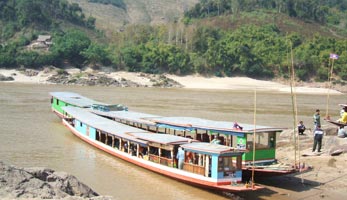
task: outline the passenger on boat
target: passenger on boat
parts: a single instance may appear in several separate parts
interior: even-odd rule
[[[318,144],[318,152],[321,152],[321,148],[322,142],[324,131],[322,130],[320,125],[317,125],[316,129],[314,131],[314,142],[312,152],[316,152],[315,151]]]
[[[306,129],[304,123],[303,125],[303,121],[300,121],[298,125],[298,131],[299,135],[303,135],[305,130]]]
[[[131,144],[130,145],[130,152],[129,152],[132,156],[136,156],[137,154],[137,150],[135,145]]]
[[[187,162],[189,163],[193,163],[194,159],[194,156],[192,152],[186,152]]]
[[[143,158],[147,153],[147,149],[141,146],[139,148],[139,157]]]
[[[176,157],[178,160],[178,167],[179,169],[183,169],[184,159],[185,155],[183,154],[185,154],[183,148],[181,147],[179,147],[178,150]]]
[[[233,128],[236,129],[241,130],[244,128],[242,127],[236,122],[234,122]]]
[[[123,146],[124,148],[124,152],[128,153],[128,143],[126,141]]]

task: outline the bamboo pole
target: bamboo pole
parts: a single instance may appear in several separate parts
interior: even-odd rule
[[[253,159],[252,176],[252,182],[251,187],[254,188],[255,184],[254,179],[255,163],[255,146],[256,142],[255,144],[256,138],[256,88],[254,91],[254,122],[253,139]]]
[[[330,70],[328,76],[328,85],[327,98],[326,113],[325,117],[326,119],[330,119],[329,114],[329,104],[330,96],[331,82],[333,73],[334,59],[332,59],[332,62]]]
[[[296,97],[294,89],[295,85],[295,77],[294,62],[292,46],[292,43],[291,46],[291,71],[290,69],[291,75],[291,80],[290,84],[291,88],[292,109],[293,115],[293,131],[294,149],[294,163],[296,167],[298,165],[297,161],[298,159],[300,164],[300,155],[297,160],[297,152],[299,145],[299,138],[296,137],[298,137],[296,125],[297,121],[297,112]]]

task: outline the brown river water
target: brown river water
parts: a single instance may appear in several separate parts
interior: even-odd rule
[[[240,124],[244,123],[253,124],[255,115],[256,124],[290,128],[294,127],[291,95],[286,93],[271,93],[248,91],[214,90],[169,89],[153,88],[129,88],[47,85],[37,85],[6,83],[0,83],[0,159],[6,163],[23,167],[47,167],[60,171],[64,171],[74,175],[102,195],[109,195],[119,199],[135,200],[142,199],[162,200],[181,199],[197,200],[202,199],[231,199],[228,196],[214,193],[190,186],[170,179],[125,162],[88,145],[73,135],[62,125],[60,120],[50,111],[50,99],[49,92],[58,91],[71,91],[99,101],[116,104],[120,103],[128,106],[129,110],[165,116],[187,116],[226,121],[236,121]],[[312,127],[312,116],[316,108],[321,109],[323,115],[325,115],[327,104],[327,94],[316,95],[298,94],[296,98],[298,107],[298,119],[303,120],[307,127]],[[339,113],[338,103],[347,103],[346,93],[342,95],[330,95],[328,108],[333,118],[337,118]],[[256,112],[254,110],[256,101]]]

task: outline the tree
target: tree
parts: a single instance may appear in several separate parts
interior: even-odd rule
[[[55,37],[54,44],[52,48],[52,52],[57,53],[62,59],[66,59],[70,61],[70,62],[79,66],[83,63],[85,59],[84,58],[81,53],[82,52],[86,49],[88,48],[91,43],[91,41],[88,36],[84,33],[80,31],[76,30],[69,30],[69,31],[64,34],[64,35],[59,37],[59,36]]]
[[[108,53],[105,46],[94,43],[91,43],[88,48],[85,49],[81,51],[81,55],[85,58],[86,62],[91,63],[89,64],[95,65],[98,63],[107,64],[111,63],[110,62],[108,58]]]
[[[37,67],[36,60],[39,55],[37,52],[31,51],[26,51],[19,53],[16,57],[16,59],[17,65],[26,67],[35,68]]]

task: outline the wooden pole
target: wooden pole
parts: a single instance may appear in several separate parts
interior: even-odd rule
[[[140,145],[138,144],[136,144],[136,149],[137,149],[136,153],[136,157],[139,157],[140,151]]]
[[[296,101],[296,97],[294,89],[295,85],[295,76],[294,63],[293,54],[292,43],[291,46],[291,71],[290,69],[291,75],[291,83],[290,81],[291,89],[292,108],[293,116],[293,132],[294,150],[294,165],[297,166],[297,153],[298,143],[299,143],[297,139],[298,135],[296,132],[297,128],[296,129],[297,117],[297,110]],[[300,161],[300,156],[299,158],[299,163]]]
[[[254,179],[255,163],[255,146],[256,142],[255,144],[256,138],[256,88],[254,91],[254,122],[253,139],[253,159],[252,176],[252,182],[251,186],[253,189],[255,185],[254,183]]]
[[[112,136],[112,148],[114,148],[115,138],[115,136]]]
[[[334,59],[332,59],[332,63],[328,77],[328,90],[327,99],[326,112],[326,116],[325,114],[326,119],[330,119],[329,114],[329,103],[330,95],[331,83],[333,71],[334,61]]]

